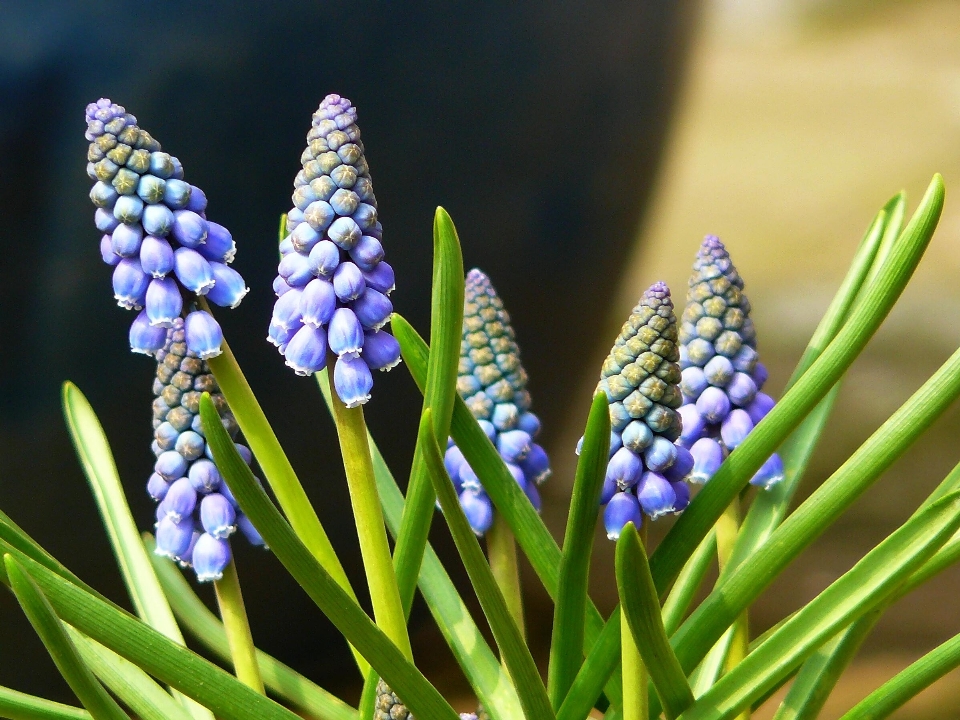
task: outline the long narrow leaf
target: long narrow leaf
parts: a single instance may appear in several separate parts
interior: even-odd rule
[[[158,578],[176,616],[184,628],[219,659],[226,662],[233,662],[225,631],[221,622],[206,606],[194,592],[174,563],[155,555],[151,555]],[[317,720],[358,720],[357,711],[344,702],[272,656],[258,649],[257,660],[265,686],[273,693],[286,701],[299,712]],[[146,535],[143,539],[149,551],[155,545],[152,536]]]
[[[587,717],[597,698],[599,691],[620,663],[620,609],[619,604],[611,614],[580,669],[557,714],[557,720],[582,720]]]
[[[659,600],[650,572],[646,554],[635,526],[630,522],[621,532],[616,549],[616,575],[621,607],[640,655],[660,698],[668,720],[673,720],[692,704],[694,699],[686,677],[671,647],[663,625]]]
[[[717,545],[715,531],[711,531],[703,540],[682,570],[663,605],[663,622],[668,636],[672,635],[680,625],[712,563],[713,559],[717,557]]]
[[[13,556],[8,554],[3,557],[5,569],[11,588],[34,629],[42,641],[61,674],[83,705],[96,720],[129,720],[128,716],[103,688],[81,658],[69,638],[63,625],[35,582]]]
[[[91,720],[90,714],[82,709],[47,700],[4,687],[0,687],[0,716],[12,720]]]
[[[276,556],[300,585],[351,644],[376,670],[388,685],[397,692],[415,715],[431,718],[457,720],[457,714],[420,672],[370,619],[359,606],[315,558],[297,536],[260,486],[219,421],[217,412],[208,394],[203,394],[200,403],[200,412],[213,454],[224,478],[241,508],[254,524]]]
[[[840,516],[960,395],[960,349],[826,481],[771,535],[770,539],[724,582],[707,597],[673,637],[674,646],[684,668],[689,671],[734,620],[793,559]]]
[[[138,616],[175,642],[184,644],[184,639],[163,593],[143,546],[139,541],[139,533],[127,502],[112,453],[104,431],[91,405],[76,385],[67,381],[62,388],[62,404],[67,425],[76,451],[91,487],[129,595]],[[195,720],[213,720],[213,714],[185,698],[180,699]]]
[[[452,536],[511,677],[514,681],[526,717],[550,720],[555,717],[535,663],[520,631],[513,619],[486,560],[477,538],[470,526],[457,497],[456,492],[446,473],[439,448],[430,430],[432,426],[431,412],[428,408],[423,414],[420,426],[419,441],[426,445],[422,449],[430,477]]]
[[[528,559],[550,597],[556,601],[561,555],[559,547],[524,493],[508,470],[499,454],[462,400],[456,397],[450,433],[472,468],[481,479],[498,512],[502,513],[522,550]],[[399,315],[394,315],[393,330],[398,337],[404,334],[409,351],[406,365],[422,393],[424,387],[429,349],[416,330]],[[604,625],[603,620],[594,603],[587,598],[584,639],[584,653],[590,653]],[[609,671],[601,685],[612,705],[620,706],[622,691],[618,675],[611,678]],[[619,627],[617,628],[615,652],[619,653]],[[602,688],[597,688],[587,710],[600,693]],[[616,669],[618,663],[614,661],[610,672]],[[596,666],[588,672],[592,676]]]
[[[548,677],[549,696],[554,709],[558,709],[572,684],[582,660],[585,615],[588,593],[589,568],[602,487],[609,453],[610,425],[608,402],[603,392],[594,397],[584,434],[584,438],[576,472],[564,539],[553,624]]]
[[[80,656],[101,682],[128,707],[141,720],[188,720],[192,716],[167,692],[142,670],[117,654],[92,640],[70,626],[65,627]]]
[[[960,526],[960,492],[944,497],[909,520],[806,606],[705,694],[682,716],[683,720],[727,720],[735,715],[796,666],[808,655],[841,627],[870,610],[935,552]]]
[[[11,547],[0,541],[0,552],[11,554],[37,584],[61,620],[135,664],[160,681],[173,687],[212,711],[220,720],[298,720],[296,715],[241,683],[233,676],[158,632],[133,616],[81,588]],[[4,573],[3,582],[10,582]]]

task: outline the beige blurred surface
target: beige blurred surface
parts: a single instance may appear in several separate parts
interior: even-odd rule
[[[726,0],[708,6],[651,212],[641,230],[642,240],[608,320],[610,340],[643,290],[656,280],[667,280],[681,309],[690,265],[705,233],[721,235],[742,275],[753,307],[761,356],[772,372],[767,390],[777,397],[839,282],[866,226],[885,200],[905,188],[911,213],[934,172],[943,173],[948,197],[940,227],[921,266],[900,303],[847,376],[834,415],[800,493],[804,496],[829,476],[960,344],[960,3],[925,1],[818,6],[808,3]],[[755,631],[761,631],[820,592],[902,522],[960,458],[960,416],[954,407],[829,531],[799,558],[760,600],[753,616]],[[953,568],[892,609],[878,627],[822,717],[838,717],[869,690],[960,629],[960,568]],[[896,714],[897,718],[960,718],[960,673],[953,673]],[[613,603],[611,545],[598,538],[593,589],[607,608]],[[579,419],[557,446],[558,465],[569,460],[563,450],[583,431]],[[556,507],[572,472],[560,467],[549,506]],[[563,509],[547,509],[550,526],[562,533]],[[578,396],[587,399],[597,379],[583,378]],[[595,348],[598,366],[608,348]],[[666,531],[661,521],[653,535]]]

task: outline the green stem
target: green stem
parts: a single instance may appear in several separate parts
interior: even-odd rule
[[[511,616],[514,620],[522,636],[525,636],[525,626],[516,543],[513,535],[503,516],[498,513],[495,517],[493,524],[486,534],[487,542],[488,560],[496,582],[504,597]]]
[[[716,531],[719,569],[722,574],[733,554],[739,530],[740,520],[739,498],[735,498],[726,509],[716,524]],[[723,666],[723,674],[728,673],[742,661],[747,655],[749,642],[748,611],[744,610],[737,619],[734,624],[733,636]],[[750,712],[749,707],[737,716],[737,720],[749,720]]]
[[[336,423],[352,506],[357,527],[361,552],[374,612],[375,621],[407,659],[412,660],[412,653],[379,499],[362,407],[346,408],[333,385],[332,375],[328,374]]]
[[[214,583],[215,591],[237,678],[242,682],[260,693],[264,695],[264,687],[256,657],[256,648],[254,644],[234,560],[232,559],[224,570],[222,578]]]
[[[629,626],[626,613],[620,612],[621,643],[621,660],[623,683],[623,720],[647,720],[649,713],[649,674],[644,665],[632,633]],[[647,523],[643,523],[638,531],[645,552],[647,537]]]

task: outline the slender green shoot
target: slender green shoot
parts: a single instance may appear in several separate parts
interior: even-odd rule
[[[260,693],[264,693],[264,686],[262,681],[251,630],[246,612],[234,559],[232,558],[223,572],[222,578],[214,583],[214,588],[229,646],[236,676],[242,682]]]
[[[92,720],[90,714],[85,710],[44,699],[4,687],[0,687],[0,716],[13,720]]]

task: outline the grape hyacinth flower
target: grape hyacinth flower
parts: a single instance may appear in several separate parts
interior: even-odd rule
[[[415,720],[414,716],[391,689],[380,679],[376,691],[376,703],[374,715],[374,720]],[[460,720],[478,720],[478,713],[460,713]]]
[[[687,301],[679,330],[682,404],[679,410],[683,420],[681,444],[689,449],[695,459],[691,481],[702,483],[710,479],[728,454],[734,450],[774,405],[774,399],[761,391],[768,374],[757,353],[755,329],[750,316],[750,304],[743,291],[744,283],[719,237],[708,235],[701,244],[689,282]],[[768,489],[783,479],[783,467],[779,454],[773,454],[750,480],[752,484]]]
[[[550,474],[549,460],[543,448],[534,441],[540,430],[539,418],[530,411],[531,399],[526,387],[527,375],[521,364],[519,351],[509,317],[488,277],[478,269],[473,269],[466,276],[464,316],[457,386],[458,392],[500,453],[511,473],[536,509],[540,510],[540,498],[537,488]],[[481,537],[493,523],[493,507],[476,474],[468,464],[459,448],[450,439],[444,460],[445,466],[457,490],[461,505],[474,532]]]
[[[153,417],[154,437],[152,448],[157,459],[148,484],[148,492],[158,504],[156,514],[156,553],[178,561],[183,567],[192,566],[201,582],[220,579],[231,558],[229,538],[238,528],[253,545],[264,546],[263,539],[240,509],[222,478],[206,442],[199,412],[200,396],[208,391],[229,435],[235,439],[239,428],[206,362],[186,346],[186,322],[178,317],[166,332],[165,344],[157,353],[158,366],[154,387]],[[241,455],[249,465],[253,457],[246,445],[236,444]]]
[[[294,180],[293,207],[287,215],[286,236],[280,243],[281,258],[273,288],[278,298],[269,327],[268,340],[279,348],[287,363],[298,375],[310,375],[326,367],[328,351],[338,356],[332,377],[338,395],[348,408],[368,402],[373,383],[371,370],[389,370],[401,361],[398,342],[384,329],[394,309],[388,297],[394,288],[394,272],[383,259],[382,226],[378,220],[377,205],[356,119],[356,108],[346,99],[332,93],[326,97],[314,114],[305,149],[301,157],[302,168]]]
[[[113,286],[118,305],[139,312],[129,331],[131,350],[153,356],[166,344],[167,330],[187,310],[185,332],[187,347],[202,360],[221,354],[222,329],[208,312],[185,307],[184,293],[205,296],[216,305],[236,308],[248,290],[241,276],[229,266],[235,255],[235,244],[227,228],[206,219],[207,200],[202,190],[185,182],[181,161],[163,151],[152,135],[138,127],[136,118],[108,99],[101,99],[86,108],[88,151],[87,174],[95,182],[89,196],[96,208],[95,225],[102,234],[100,249],[103,262],[114,267]]]
[[[610,457],[601,495],[601,504],[605,506],[604,522],[608,538],[617,540],[623,527],[631,521],[640,528],[643,513],[654,520],[664,514],[681,512],[689,502],[689,488],[684,481],[693,466],[693,458],[687,449],[675,443],[681,432],[681,418],[677,411],[681,404],[679,357],[677,345],[677,323],[669,290],[663,282],[657,282],[646,291],[624,325],[602,368],[598,391],[603,391],[608,400],[611,425]]]

